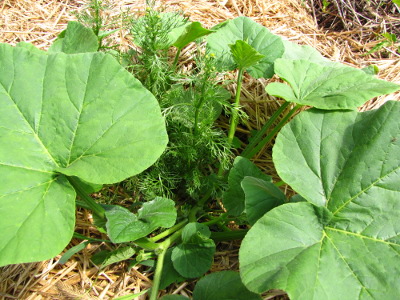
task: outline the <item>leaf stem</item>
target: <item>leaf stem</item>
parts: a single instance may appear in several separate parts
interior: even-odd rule
[[[163,267],[165,256],[166,253],[169,247],[177,240],[181,238],[181,234],[183,230],[183,228],[181,228],[161,243],[158,245],[160,245],[159,250],[161,250],[158,254],[157,262],[153,280],[153,285],[151,289],[150,299],[148,300],[157,300],[158,293]]]
[[[178,49],[175,56],[173,63],[173,69],[175,69],[177,65],[181,51],[182,50],[178,48]]]
[[[186,218],[185,220],[164,231],[157,235],[148,239],[152,242],[156,242],[168,236],[185,226],[188,222],[188,221]]]
[[[92,199],[85,191],[81,185],[75,178],[68,176],[67,177],[67,178],[70,183],[74,188],[79,196],[92,211],[97,216],[102,219],[105,219],[105,211],[103,207]]]
[[[228,143],[231,145],[235,134],[238,123],[238,115],[239,117],[238,111],[240,107],[240,96],[241,92],[244,70],[242,67],[238,72],[237,83],[237,87],[236,91],[235,100],[232,107],[231,113],[231,117],[230,128],[228,134]]]
[[[280,106],[278,110],[277,109],[269,119],[262,127],[252,139],[246,147],[242,153],[241,156],[245,157],[250,159],[251,157],[249,154],[255,146],[259,143],[263,136],[282,113],[290,104],[290,102],[285,102]]]
[[[153,284],[151,290],[150,296],[150,300],[157,300],[159,287],[160,285],[161,278],[164,262],[165,256],[168,249],[168,247],[164,247],[158,255],[157,260],[156,267],[153,280]]]
[[[278,124],[273,128],[269,134],[250,151],[247,156],[248,157],[250,158],[257,154],[266,144],[268,144],[281,128],[286,124],[289,119],[301,106],[302,105],[298,104],[293,108],[292,108]]]

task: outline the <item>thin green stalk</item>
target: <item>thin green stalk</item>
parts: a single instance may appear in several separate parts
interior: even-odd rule
[[[217,223],[225,219],[226,219],[227,215],[227,213],[224,213],[220,215],[221,216],[216,217],[209,221],[201,223],[203,224],[209,226]]]
[[[248,158],[252,157],[248,155],[258,143],[259,143],[263,136],[273,124],[276,120],[291,103],[289,102],[285,102],[274,113],[269,119],[262,127],[252,139],[246,147],[242,153],[241,156]]]
[[[257,154],[266,144],[268,144],[281,128],[286,124],[289,119],[301,106],[302,105],[298,104],[288,112],[288,113],[269,133],[261,142],[259,142],[257,146],[252,149],[247,156],[248,157],[250,158]]]
[[[181,51],[181,49],[178,49],[175,56],[173,63],[173,68],[175,69],[177,65],[178,61]]]
[[[177,231],[160,244],[159,250],[160,249],[161,250],[158,254],[157,262],[153,280],[153,285],[151,290],[150,299],[151,300],[157,300],[158,293],[163,267],[165,256],[168,249],[173,243],[181,237],[181,234],[183,230],[183,228],[181,228],[181,229]]]
[[[228,139],[227,139],[229,144],[232,144],[235,134],[238,123],[239,119],[238,121],[239,116],[238,111],[240,107],[240,96],[241,92],[244,69],[239,69],[238,73],[237,82],[237,87],[236,91],[235,98],[231,112],[230,126],[228,134]],[[223,168],[221,163],[220,165],[217,173],[217,177],[222,178],[223,174]]]
[[[244,72],[244,69],[239,69],[238,73],[237,82],[237,86],[235,98],[235,102],[233,104],[231,115],[230,128],[228,134],[228,143],[231,144],[235,135],[236,130],[238,123],[238,118],[239,116],[238,111],[240,107],[240,97],[242,85],[242,81]]]
[[[105,211],[103,207],[92,199],[85,191],[80,184],[75,178],[71,177],[66,177],[69,179],[68,180],[75,189],[80,198],[83,200],[92,211],[95,214],[101,219],[105,219]]]
[[[157,300],[158,296],[158,292],[160,284],[163,267],[165,256],[168,249],[168,247],[162,249],[160,253],[158,254],[155,272],[154,275],[152,288],[151,289],[150,300]]]
[[[152,242],[156,242],[172,234],[183,227],[188,223],[188,221],[186,218],[185,220],[164,231],[157,235],[148,239]]]

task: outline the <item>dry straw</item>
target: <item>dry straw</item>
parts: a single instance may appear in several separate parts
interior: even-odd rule
[[[210,27],[224,20],[243,15],[250,17],[270,29],[273,33],[278,34],[292,41],[313,46],[328,58],[356,67],[364,67],[371,64],[377,65],[380,70],[379,77],[394,82],[400,83],[400,61],[397,53],[391,53],[385,58],[378,55],[362,56],[377,44],[376,32],[386,28],[391,24],[399,24],[399,18],[376,9],[372,19],[370,12],[374,13],[374,7],[368,6],[368,22],[355,23],[360,17],[359,5],[352,10],[345,0],[334,0],[336,12],[333,6],[330,14],[321,14],[321,0],[224,0],[206,1],[196,0],[178,1],[173,0],[160,2],[168,10],[180,9],[193,21],[200,21],[206,26]],[[150,274],[143,268],[135,267],[127,271],[124,262],[101,270],[89,260],[99,247],[106,248],[106,245],[93,244],[73,257],[70,261],[63,265],[56,263],[60,256],[45,262],[6,266],[0,269],[0,299],[110,299],[131,293],[137,293],[151,286]],[[15,44],[21,41],[30,42],[41,48],[46,49],[66,26],[67,21],[75,19],[73,11],[84,9],[85,2],[76,0],[1,0],[0,5],[0,41]],[[252,129],[257,129],[280,104],[279,100],[267,96],[264,91],[266,80],[246,78],[242,95],[242,104],[250,117],[246,123],[238,129],[241,134],[248,134]],[[233,243],[220,243],[212,270],[237,269],[237,245]],[[85,211],[78,211],[77,216],[77,231],[88,236],[101,237],[91,224],[91,216]],[[112,15],[128,9],[134,13],[144,9],[145,1],[135,1],[121,0],[116,2]],[[254,160],[266,173],[271,173],[273,169],[270,151],[265,151]],[[377,107],[389,99],[400,100],[400,93],[389,96],[382,96],[367,103],[362,109],[367,110]],[[189,296],[194,284],[185,283],[171,287],[170,292]],[[316,21],[325,27],[329,20],[324,21],[328,16],[333,27],[341,22],[343,28],[340,32],[317,28]],[[124,32],[119,32],[113,38],[124,47],[129,48],[129,36]],[[279,292],[274,292],[269,298],[282,299]],[[76,245],[82,241],[73,239],[68,248]],[[221,127],[227,126],[221,121]]]

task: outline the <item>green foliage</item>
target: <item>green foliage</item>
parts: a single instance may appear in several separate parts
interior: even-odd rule
[[[25,47],[13,47],[1,43],[0,48],[0,64],[4,70],[0,74],[0,97],[1,103],[0,132],[2,147],[0,151],[0,174],[4,180],[0,189],[1,207],[0,227],[3,231],[0,246],[0,265],[41,260],[52,257],[62,251],[72,237],[75,219],[75,190],[68,181],[67,176],[76,176],[85,181],[101,184],[117,182],[142,171],[154,162],[164,149],[167,141],[164,122],[154,97],[110,56],[98,53],[67,55],[61,53],[44,55],[35,51],[30,51]],[[151,118],[146,121],[142,117],[144,112]],[[133,101],[131,95],[137,95]]]
[[[284,46],[280,37],[273,34],[266,28],[247,17],[239,17],[232,20],[229,20],[219,27],[215,33],[211,34],[207,37],[207,46],[210,52],[215,54],[218,60],[218,68],[225,70],[232,70],[236,67],[235,62],[231,53],[229,45],[235,44],[238,39],[247,43],[264,57],[260,60],[258,64],[248,68],[247,71],[250,75],[256,78],[264,77],[265,78],[270,78],[274,75],[273,66],[275,59],[281,57],[284,51]]]
[[[168,228],[175,224],[177,213],[174,206],[176,204],[172,200],[159,197],[151,201],[144,203],[142,207],[138,210],[137,214],[133,214],[127,209],[123,207],[115,205],[105,206],[106,210],[105,215],[107,219],[106,228],[107,226],[107,233],[113,243],[120,243],[134,241],[147,235],[159,227]]]
[[[113,7],[112,2],[108,0],[88,0],[87,6],[78,13],[76,12],[74,13],[79,23],[89,29],[90,28],[97,38],[98,48],[103,49],[115,48],[116,45],[111,45],[109,41],[104,41],[107,37],[120,30],[121,28],[113,29],[117,26],[124,28],[127,26],[126,21],[129,20],[130,16],[129,12],[125,12],[121,11],[119,15],[111,16],[110,12]]]
[[[0,44],[0,141],[3,146],[0,150],[0,228],[3,234],[0,243],[0,265],[45,259],[58,254],[73,235],[75,204],[93,211],[94,225],[111,240],[93,239],[74,233],[86,241],[68,250],[59,261],[63,262],[90,243],[124,243],[109,247],[93,256],[92,261],[102,267],[125,260],[130,260],[130,267],[138,265],[155,268],[150,300],[157,300],[159,289],[184,280],[201,276],[210,269],[216,249],[215,241],[245,238],[240,251],[240,273],[222,272],[205,276],[198,283],[193,294],[194,300],[219,299],[261,299],[260,293],[273,288],[285,289],[292,299],[334,299],[394,298],[399,292],[395,281],[399,272],[398,205],[399,183],[399,103],[389,102],[377,111],[359,113],[354,110],[372,97],[398,90],[400,86],[374,78],[378,70],[372,66],[359,70],[326,59],[315,49],[283,40],[249,18],[241,17],[221,23],[210,30],[185,19],[181,13],[167,13],[155,10],[153,1],[149,1],[145,14],[136,18],[123,14],[132,34],[132,44],[127,54],[103,43],[104,39],[122,27],[112,27],[106,13],[107,2],[91,0],[87,12],[79,15],[82,24],[71,22],[48,53],[22,42],[15,47]],[[243,144],[235,135],[237,125],[244,114],[240,104],[242,83],[246,71],[255,78],[278,76],[289,84],[270,83],[266,91],[298,105],[286,102],[272,115],[230,168],[234,156]],[[248,159],[265,148],[301,105],[310,105],[316,108],[301,113],[282,129],[273,148],[273,160],[282,181],[275,183]],[[225,74],[220,70],[237,70],[236,91],[233,101]],[[215,124],[222,113],[230,119],[228,134]],[[101,189],[103,184],[118,183],[95,195],[103,197],[101,205],[87,195]],[[286,184],[299,193],[288,200],[280,188]],[[168,295],[162,299],[187,299],[183,296]],[[92,52],[99,49],[119,58],[119,63],[109,54]],[[194,42],[182,58],[181,49]],[[140,296],[131,294],[121,298],[131,299]],[[134,79],[122,66],[139,79]]]
[[[268,213],[255,224],[244,239],[240,252],[241,275],[244,283],[251,290],[259,293],[274,288],[286,290],[291,299],[307,298],[342,299],[370,299],[395,298],[399,291],[395,276],[389,276],[399,273],[400,249],[398,213],[400,208],[399,201],[399,159],[400,151],[398,118],[400,107],[399,102],[388,102],[378,110],[360,113],[356,112],[327,112],[315,110],[304,112],[283,128],[277,139],[274,149],[274,159],[279,175],[308,201],[279,206]],[[302,284],[296,284],[300,279]]]
[[[397,42],[397,36],[394,34],[385,32],[380,34],[379,33],[378,37],[380,40],[381,41],[370,50],[364,55],[368,55],[373,53],[378,52],[382,50],[386,47],[389,47],[394,46]],[[397,5],[399,4],[397,3],[396,3]],[[396,51],[399,52],[399,51],[400,50]]]
[[[148,198],[161,195],[166,197],[175,198],[176,195],[198,199],[203,191],[211,186],[208,176],[210,166],[222,163],[225,170],[230,164],[231,150],[225,135],[219,128],[215,128],[214,123],[219,116],[230,97],[230,93],[220,86],[216,78],[218,74],[214,67],[214,58],[210,55],[199,53],[195,58],[196,68],[192,69],[186,76],[175,83],[160,99],[160,104],[164,111],[168,128],[169,142],[167,149],[163,155],[153,167],[143,174],[131,184],[138,186],[139,190]]]
[[[173,70],[168,62],[168,49],[174,41],[169,37],[172,30],[180,27],[187,22],[179,13],[161,13],[149,7],[144,16],[132,21],[131,29],[130,30],[133,37],[133,41],[139,49],[131,52],[133,62],[131,67],[134,73],[143,84],[147,88],[159,99],[163,96],[166,91],[170,88],[171,78],[174,74]]]
[[[171,258],[174,267],[178,272],[178,273],[187,278],[195,278],[201,276],[209,270],[212,264],[216,246],[210,238],[211,233],[207,226],[199,223],[189,223],[184,229],[182,233],[182,242],[173,249]]]
[[[49,53],[60,52],[69,54],[91,52],[97,52],[98,48],[98,40],[96,35],[91,29],[86,27],[80,23],[75,21],[70,21],[68,24],[67,29],[63,31],[49,49]]]
[[[246,69],[251,67],[257,64],[264,56],[258,52],[251,46],[247,43],[243,41],[239,40],[237,40],[235,44],[229,45],[233,59],[236,64],[238,69]]]
[[[241,186],[243,191],[245,195],[245,209],[247,220],[251,226],[261,217],[270,210],[275,207],[285,203],[286,202],[286,198],[282,191],[271,182],[260,179],[254,177],[246,176],[241,182]]]
[[[270,176],[266,175],[259,169],[249,160],[243,157],[237,156],[229,173],[228,182],[228,186],[227,190],[223,193],[223,202],[225,207],[230,215],[238,216],[244,211],[245,207],[245,194],[240,184],[246,176],[252,176],[270,182],[272,180]]]
[[[322,109],[355,109],[360,106],[373,97],[398,90],[400,86],[396,84],[377,79],[361,70],[345,66],[324,66],[305,60],[297,60],[277,59],[275,62],[275,73],[290,84],[290,86],[280,83],[272,83],[267,86],[266,90],[269,94],[283,98],[287,101],[316,107]]]
[[[136,253],[136,249],[130,246],[124,246],[126,247],[121,247],[113,251],[105,250],[98,252],[91,258],[92,262],[99,266],[101,267],[99,268],[104,268],[109,265],[129,259]]]
[[[184,30],[174,43],[172,45],[176,47],[180,50],[181,50],[190,43],[196,40],[213,32],[213,31],[202,27],[200,22],[193,22],[186,25]]]
[[[171,285],[173,283],[179,283],[185,280],[186,278],[179,274],[175,269],[173,265],[171,257],[172,255],[173,248],[169,248],[166,252],[165,258],[164,259],[163,266],[160,283],[160,289],[164,289]]]
[[[193,300],[212,300],[216,299],[221,300],[260,300],[262,299],[259,295],[249,291],[243,284],[240,278],[239,273],[232,271],[223,271],[221,272],[213,273],[206,276],[199,280],[199,282],[197,283],[193,293]]]

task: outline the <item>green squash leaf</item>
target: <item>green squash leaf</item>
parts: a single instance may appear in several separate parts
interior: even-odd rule
[[[248,159],[243,157],[236,157],[232,168],[229,173],[228,180],[228,186],[227,190],[223,194],[223,199],[224,207],[226,208],[230,215],[237,216],[244,212],[245,208],[245,194],[241,186],[241,182],[246,176],[250,176],[254,177],[270,182],[272,180],[270,176],[266,175],[255,165]]]
[[[24,49],[31,51],[29,52],[34,52],[38,54],[47,55],[47,52],[42,50],[41,50],[32,44],[27,42],[18,42],[15,47],[19,47],[26,48]]]
[[[76,176],[85,181],[100,184],[117,182],[139,173],[154,163],[164,150],[167,142],[165,126],[157,100],[134,78],[111,57],[102,53],[92,53],[69,55],[62,53],[45,55],[22,47],[12,47],[6,44],[0,44],[0,145],[0,177],[2,181],[0,188],[0,229],[3,235],[0,244],[0,265],[45,260],[59,254],[71,239],[75,222],[75,191],[63,174]]]
[[[239,17],[225,23],[222,27],[221,25],[216,32],[211,34],[207,38],[207,43],[208,53],[215,53],[217,60],[219,69],[226,70],[232,70],[236,68],[236,65],[229,47],[230,44],[235,44],[237,40],[244,41],[257,51],[264,56],[257,65],[255,65],[247,69],[250,75],[256,78],[271,78],[274,74],[273,63],[277,58],[281,57],[284,51],[284,47],[281,38],[271,33],[268,29],[261,25],[246,17]]]
[[[236,64],[238,69],[246,69],[251,67],[257,64],[264,56],[258,52],[251,46],[247,43],[243,41],[239,40],[237,40],[235,44],[229,45],[233,59]]]
[[[147,235],[154,231],[156,229],[161,227],[168,228],[174,225],[176,220],[177,214],[174,201],[166,198],[158,197],[151,201],[144,203],[141,209],[139,209],[137,214],[133,214],[127,209],[123,207],[115,205],[110,205],[105,207],[106,211],[105,213],[107,220],[107,232],[112,242],[116,243],[120,243],[134,241]]]
[[[388,170],[395,169],[398,163],[397,158],[400,154],[398,147],[400,137],[398,119],[399,103],[393,102],[387,102],[381,109],[363,113],[351,112],[326,112],[314,109],[301,113],[285,126],[278,135],[273,151],[273,160],[280,177],[304,198],[316,205],[325,206],[329,203],[330,208],[334,209],[333,205],[340,205],[335,201],[330,201],[332,197],[355,200],[360,196],[365,197],[364,188],[368,187],[376,181],[381,186],[381,179],[391,182],[391,176],[396,176],[397,172],[388,174]],[[390,177],[383,177],[386,173]]]
[[[209,238],[211,233],[207,226],[199,223],[190,223],[183,228],[182,237],[182,243],[178,245],[173,249],[171,258],[175,269],[184,277],[189,278],[193,278],[201,276],[209,270],[212,264],[215,251],[216,248],[214,242]]]
[[[245,208],[247,220],[251,226],[261,217],[267,212],[273,208],[282,204],[286,203],[286,198],[282,191],[271,182],[263,180],[258,178],[246,176],[241,182],[241,186],[244,192],[245,196]]]
[[[296,60],[305,60],[322,65],[334,67],[340,67],[344,65],[332,61],[322,56],[321,53],[314,48],[310,46],[306,45],[299,45],[295,43],[286,40],[282,40],[285,50],[282,56],[283,59]]]
[[[397,91],[400,87],[396,84],[377,79],[361,70],[345,66],[325,66],[305,60],[297,60],[277,59],[275,62],[275,71],[277,75],[290,84],[290,86],[282,83],[271,83],[266,87],[266,91],[271,95],[283,98],[287,101],[305,105],[313,106],[317,108],[330,110],[343,109],[355,109],[374,97],[385,94]]]
[[[223,271],[221,272],[213,273],[206,276],[200,279],[196,285],[193,294],[193,300],[216,300],[214,299],[223,300],[259,300],[263,299],[259,295],[249,291],[243,284],[240,278],[239,273],[232,271]]]
[[[68,25],[66,30],[62,32],[58,38],[49,49],[49,53],[61,52],[69,54],[81,53],[90,52],[96,52],[99,46],[98,42],[98,38],[92,29],[86,27],[80,23],[76,21],[69,21]]]
[[[192,22],[185,26],[185,28],[181,34],[173,44],[173,46],[174,46],[181,50],[190,43],[194,41],[199,38],[209,34],[213,32],[214,31],[203,28],[200,22]]]
[[[346,112],[327,112],[312,110],[302,113],[284,127],[278,137],[272,154],[280,177],[311,203],[300,202],[282,205],[270,211],[253,226],[243,241],[239,255],[242,281],[253,292],[262,292],[275,288],[285,290],[291,299],[395,299],[400,291],[400,287],[397,283],[400,272],[400,200],[400,126],[398,120],[400,113],[400,102],[388,102],[377,110],[360,113],[352,111]]]

